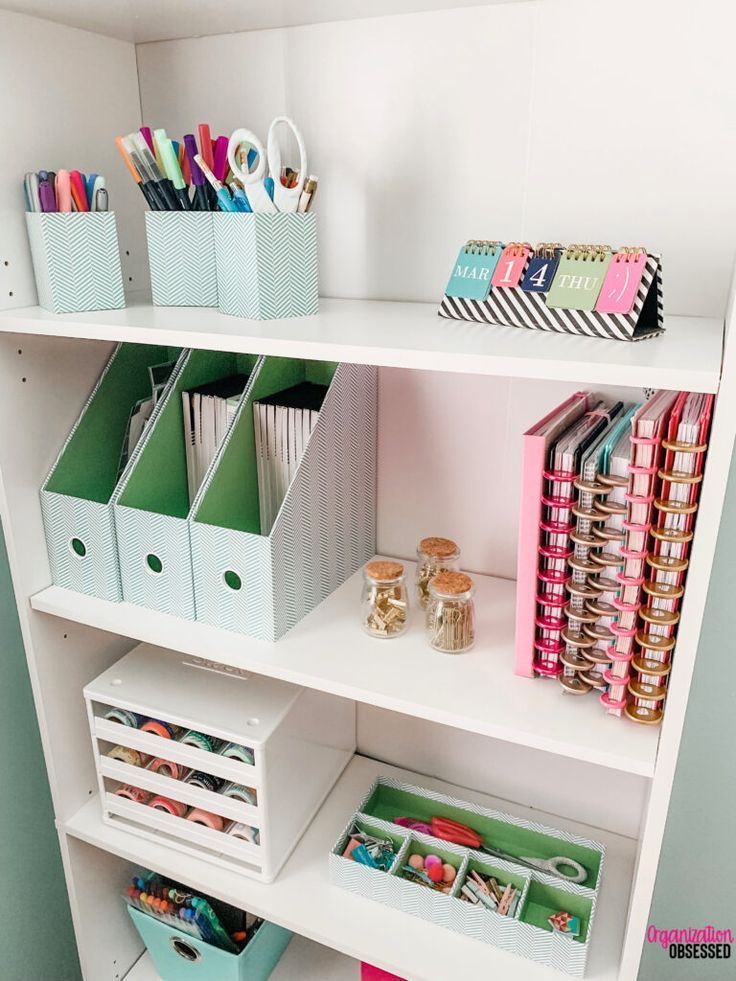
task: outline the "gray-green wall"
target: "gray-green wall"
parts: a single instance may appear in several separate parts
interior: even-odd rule
[[[661,929],[711,926],[736,932],[736,787],[734,757],[736,742],[736,585],[736,462],[732,461],[726,500],[689,702],[649,922]],[[736,978],[736,947],[730,960],[672,960],[662,948],[645,942],[639,981],[725,981]]]
[[[0,918],[0,978],[4,981],[76,981],[81,978],[42,750],[10,576],[4,539],[0,527],[0,888],[3,894],[3,909]]]

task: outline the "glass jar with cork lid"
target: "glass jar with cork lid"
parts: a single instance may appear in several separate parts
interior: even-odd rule
[[[426,612],[426,632],[430,646],[437,651],[450,654],[462,653],[471,649],[475,640],[474,584],[470,576],[458,571],[444,571],[435,575],[429,582],[429,599]]]
[[[361,604],[361,616],[363,628],[370,636],[381,639],[389,639],[399,636],[405,631],[408,624],[408,613],[409,599],[405,579],[404,565],[396,560],[373,560],[364,567],[364,580]]]
[[[441,537],[426,537],[421,540],[417,549],[417,562],[415,579],[416,593],[419,604],[422,609],[426,609],[429,598],[429,582],[438,573],[444,571],[456,571],[459,567],[460,549],[454,541]]]

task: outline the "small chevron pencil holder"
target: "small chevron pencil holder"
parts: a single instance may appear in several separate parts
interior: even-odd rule
[[[287,632],[376,553],[376,451],[377,371],[375,367],[265,356],[195,500],[190,518],[196,620],[272,642]],[[261,529],[259,510],[259,487],[254,430],[253,403],[306,381],[329,386],[319,416],[271,529]]]
[[[314,214],[278,213],[274,214],[214,213],[214,228],[219,310],[226,314],[252,319],[273,319],[317,314],[318,309],[318,275],[316,218]]]
[[[153,304],[167,306],[187,306],[218,307],[218,296],[213,221],[215,214],[210,212],[147,212],[145,217]]]
[[[38,296],[39,305],[50,312],[59,314],[122,308],[125,302],[115,214],[111,212],[26,213],[26,221]]]

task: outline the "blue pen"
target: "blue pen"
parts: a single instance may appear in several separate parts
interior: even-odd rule
[[[265,177],[263,180],[263,185],[268,195],[273,202],[274,199],[274,179],[271,177]]]
[[[238,211],[251,213],[252,209],[249,202],[245,191],[233,182],[229,185],[232,192],[233,200]]]
[[[194,159],[205,177],[214,189],[220,210],[228,212],[235,212],[239,210],[233,201],[226,187],[217,179],[200,154],[196,154]]]
[[[83,176],[87,200],[90,211],[93,210],[94,196],[94,185],[98,175],[93,173],[86,177]]]

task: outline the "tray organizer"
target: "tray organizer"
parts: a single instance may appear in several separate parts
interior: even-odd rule
[[[264,881],[273,880],[350,759],[355,749],[355,702],[220,666],[202,659],[183,656],[148,645],[140,645],[84,688],[104,821],[148,839],[173,845],[188,853]],[[104,718],[109,708],[119,708],[250,749],[252,765]],[[148,768],[108,757],[111,749],[120,746],[252,789],[256,801],[255,806],[187,783]],[[258,829],[257,841],[245,840],[114,794],[124,784]]]
[[[378,778],[353,815],[328,858],[331,880],[343,888],[466,935],[578,977],[584,977],[604,859],[604,846],[588,839],[387,778]],[[516,863],[446,842],[395,824],[394,818],[407,815],[427,823],[434,816],[449,818],[474,829],[487,841],[507,853],[544,858],[565,855],[581,863],[589,873],[585,883],[578,885]],[[514,917],[503,916],[457,898],[468,873],[472,869],[495,877],[501,886],[511,883],[522,893]],[[376,870],[342,857],[352,825],[356,823],[363,831],[391,839],[398,854],[390,872]],[[432,852],[456,868],[457,874],[450,895],[437,892],[403,878],[399,873],[413,852],[425,855]],[[552,931],[547,917],[563,910],[579,918],[582,930],[577,938]]]
[[[26,212],[26,221],[39,305],[50,312],[57,314],[123,308],[125,302],[115,214],[111,212],[49,213],[36,213]]]

